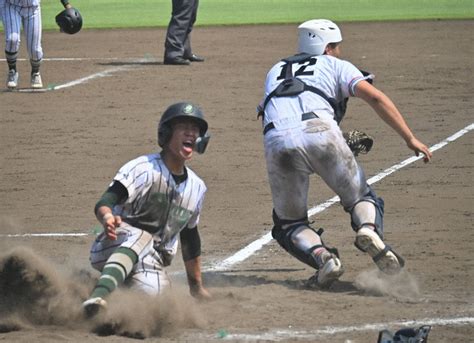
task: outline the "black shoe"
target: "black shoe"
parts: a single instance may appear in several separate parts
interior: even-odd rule
[[[167,65],[189,65],[190,63],[190,61],[181,57],[176,57],[174,58],[165,58],[164,60],[164,64]]]
[[[190,55],[192,56],[187,57],[187,61],[188,60],[191,62],[203,62],[206,60],[202,57],[198,56],[194,54]]]

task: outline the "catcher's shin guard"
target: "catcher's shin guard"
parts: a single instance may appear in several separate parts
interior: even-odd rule
[[[379,236],[383,239],[383,226],[384,206],[384,202],[382,198],[376,196],[375,192],[367,184],[368,192],[350,208],[345,208],[346,212],[349,212],[351,216],[351,225],[354,231],[358,231],[362,227],[366,226],[373,227]]]
[[[275,225],[272,230],[272,235],[285,250],[300,261],[308,265],[317,270],[316,274],[310,279],[310,283],[315,283],[320,287],[327,287],[342,275],[344,271],[341,263],[338,257],[337,249],[329,248],[324,245],[320,236],[324,233],[322,229],[316,231],[308,225],[307,221],[295,223],[283,229],[281,225]],[[314,251],[319,248],[325,249],[317,257]],[[283,221],[276,219],[275,224],[281,224]]]
[[[315,269],[319,269],[317,258],[312,252],[322,244],[319,237],[315,231],[304,223],[299,223],[292,225],[285,229],[282,229],[281,226],[274,226],[272,230],[272,236],[286,251],[299,260]]]

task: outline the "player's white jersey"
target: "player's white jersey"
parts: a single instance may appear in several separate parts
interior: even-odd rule
[[[366,79],[358,69],[352,63],[327,55],[320,56],[310,56],[301,62],[289,64],[292,68],[292,75],[303,81],[307,85],[317,88],[326,94],[329,98],[333,98],[339,101],[354,95],[354,87],[360,81]],[[265,109],[264,122],[264,126],[271,122],[274,124],[277,129],[285,129],[301,125],[301,114],[312,111],[318,114],[322,118],[334,118],[334,112],[330,104],[326,101],[321,96],[310,91],[306,91],[297,95],[288,97],[272,97]],[[280,61],[271,68],[267,75],[265,83],[265,98],[285,79],[286,66],[286,62]]]
[[[0,0],[0,2],[3,1],[7,2],[5,3],[10,3],[10,4],[22,7],[30,7],[39,6],[40,2],[40,0]]]
[[[198,224],[205,193],[207,189],[203,181],[190,169],[186,167],[187,179],[177,185],[159,153],[139,157],[125,164],[118,172],[114,179],[126,187],[129,196],[124,204],[115,206],[114,214],[121,216],[124,222],[153,234],[157,249],[172,256],[176,253],[178,243],[177,240],[179,232],[186,227],[193,228]]]

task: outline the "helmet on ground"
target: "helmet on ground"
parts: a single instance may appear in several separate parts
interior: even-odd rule
[[[72,8],[67,8],[58,14],[55,18],[56,22],[60,28],[62,32],[70,34],[75,34],[81,30],[83,21],[80,12],[76,8],[70,7]]]
[[[298,53],[306,53],[314,55],[323,55],[327,44],[332,43],[338,43],[342,41],[341,31],[336,24],[329,20],[323,19],[313,19],[315,20],[310,20],[303,23],[298,27]]]
[[[204,117],[202,110],[194,104],[187,102],[179,102],[168,107],[163,114],[158,125],[158,143],[161,148],[171,139],[172,133],[172,122],[178,119],[190,119],[196,122],[199,127],[200,133],[196,145],[197,145],[196,149],[199,153],[203,153],[209,140],[209,136],[207,134],[208,124]]]

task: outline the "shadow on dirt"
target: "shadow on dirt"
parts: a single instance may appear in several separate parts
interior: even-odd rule
[[[136,61],[117,61],[102,63],[98,63],[98,65],[105,66],[133,66],[137,65],[142,66],[154,66],[163,65],[165,64],[161,61],[138,61],[134,60]]]
[[[339,280],[333,283],[329,289],[322,289],[310,283],[308,279],[298,280],[275,280],[261,275],[268,273],[286,273],[304,270],[302,269],[281,269],[251,269],[235,271],[231,270],[222,272],[218,271],[210,272],[204,272],[203,277],[205,284],[209,287],[240,287],[255,286],[269,284],[279,285],[294,290],[304,290],[319,291],[337,293],[344,293],[360,295],[364,294],[364,292],[360,290],[351,282],[343,281]],[[260,275],[254,275],[244,274],[242,273],[259,273]]]

